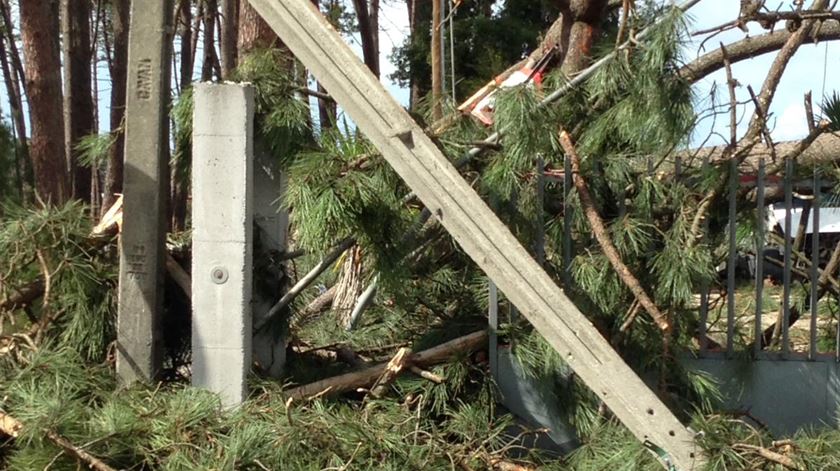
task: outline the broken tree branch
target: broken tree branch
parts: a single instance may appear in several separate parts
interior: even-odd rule
[[[285,396],[297,399],[305,398],[317,395],[321,396],[339,394],[372,384],[381,376],[387,367],[388,363],[382,363],[365,369],[322,380],[285,391]],[[450,341],[429,349],[410,355],[406,360],[405,364],[421,367],[426,367],[445,362],[456,354],[469,353],[484,347],[488,339],[487,331],[479,331]]]
[[[98,458],[90,454],[82,448],[75,445],[65,438],[52,430],[46,430],[45,433],[47,437],[69,455],[84,463],[91,469],[98,471],[116,471],[116,470]],[[12,438],[17,438],[24,426],[20,421],[0,410],[0,432]]]
[[[581,173],[579,157],[569,135],[565,130],[561,130],[560,135],[561,144],[570,161],[574,178],[574,185],[578,193],[581,205],[595,237],[609,262],[627,288],[632,292],[635,297],[661,330],[667,332],[671,331],[671,323],[668,319],[659,309],[648,295],[636,277],[624,263],[619,253],[609,237],[607,229],[597,210],[589,192],[588,186]]]
[[[342,241],[302,278],[272,307],[260,321],[256,322],[253,330],[257,331],[266,325],[282,310],[286,307],[305,289],[313,282],[334,262],[348,249],[356,243],[355,239],[351,238],[347,238]]]
[[[733,445],[733,448],[753,452],[765,459],[773,462],[785,467],[786,468],[799,471],[806,471],[803,466],[798,464],[789,457],[763,447],[748,444],[738,443]]]
[[[392,359],[388,362],[384,370],[383,374],[379,377],[371,388],[370,392],[370,396],[376,398],[382,397],[385,393],[387,388],[403,370],[409,358],[411,351],[409,348],[404,347],[399,349]]]
[[[312,301],[303,309],[294,315],[290,324],[290,328],[294,329],[303,324],[309,321],[310,317],[314,316],[328,309],[331,305],[335,295],[336,287],[332,286],[317,297]]]
[[[761,35],[753,36],[731,43],[726,46],[731,63],[735,63],[781,49],[795,33],[784,30],[780,30]],[[717,49],[699,57],[679,70],[678,75],[685,80],[691,83],[701,80],[710,74],[724,67],[722,50]],[[822,23],[818,31],[814,31],[806,35],[803,43],[807,44],[840,39],[840,23],[831,21]]]
[[[108,465],[98,458],[90,454],[80,447],[73,444],[68,440],[54,432],[48,429],[45,434],[57,445],[63,449],[66,453],[87,464],[88,467],[96,471],[116,471],[116,469]]]

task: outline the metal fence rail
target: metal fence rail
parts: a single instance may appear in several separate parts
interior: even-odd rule
[[[731,358],[745,353],[758,360],[840,361],[840,305],[829,315],[819,316],[819,308],[839,287],[832,276],[824,272],[829,259],[840,242],[840,208],[823,208],[823,186],[826,182],[815,167],[810,177],[797,179],[795,163],[791,160],[784,162],[783,172],[768,181],[767,164],[762,157],[752,171],[742,171],[732,160],[726,190],[728,221],[725,237],[725,264],[719,272],[719,278],[710,285],[697,287],[698,355],[702,358]],[[538,207],[544,208],[547,179],[562,184],[563,206],[560,280],[565,288],[573,285],[571,269],[574,251],[573,222],[570,200],[574,190],[570,161],[565,158],[562,178],[555,173],[546,176],[542,157],[536,160],[535,182]],[[545,209],[536,211],[533,255],[540,264],[545,263]],[[499,321],[498,298],[495,287],[491,287],[490,318],[492,332],[496,331]],[[771,307],[765,298],[771,290],[765,286],[769,278],[774,282],[772,293],[779,296],[778,309],[772,315],[764,310]],[[673,163],[673,181],[684,183],[684,163],[677,158]],[[829,234],[821,233],[821,209],[830,211],[825,219],[838,224]],[[752,241],[739,243],[739,229],[752,225]],[[738,207],[738,199],[746,193],[750,194],[754,208]],[[782,196],[782,210],[776,202],[773,212],[768,211],[768,200]],[[833,328],[833,339],[819,336],[821,326]],[[783,213],[782,227],[768,227],[768,221],[777,221],[776,213]],[[805,297],[805,301],[792,306],[793,290]],[[806,336],[800,326],[805,313],[809,315]],[[647,161],[647,176],[654,176],[653,161]],[[708,170],[709,160],[703,158],[703,170]],[[624,214],[624,205],[621,197],[619,212]],[[790,327],[798,327],[793,339]],[[745,261],[749,269],[746,276],[743,269]],[[791,348],[792,341],[798,342],[796,350]],[[772,189],[772,197],[768,198],[768,187]],[[708,232],[708,217],[703,228]]]

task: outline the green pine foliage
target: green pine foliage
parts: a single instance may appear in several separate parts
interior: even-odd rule
[[[213,394],[175,384],[156,388],[117,389],[109,366],[91,366],[72,348],[45,348],[29,356],[26,366],[0,369],[0,408],[25,424],[21,436],[15,441],[0,442],[0,463],[6,470],[75,469],[77,463],[53,444],[44,431],[57,433],[118,469],[323,469],[343,466],[347,469],[444,469],[454,462],[480,469],[488,467],[492,458],[505,458],[513,442],[510,417],[492,415],[494,399],[488,383],[473,371],[438,370],[447,376],[447,385],[431,385],[426,380],[403,379],[395,386],[406,394],[404,401],[374,400],[357,404],[331,401],[286,402],[277,384],[263,382],[255,383],[253,398],[234,410],[224,410]]]
[[[0,121],[0,197],[0,201],[8,199],[10,201],[19,201],[23,198],[22,189],[23,191],[24,170],[20,165],[23,159],[16,147],[16,143],[13,138],[12,130],[5,121]],[[0,207],[0,216],[2,216],[2,210]]]
[[[57,333],[56,343],[72,348],[87,360],[98,361],[104,359],[108,344],[113,339],[116,304],[114,288],[116,284],[116,264],[113,250],[101,250],[100,242],[89,238],[91,223],[84,206],[72,201],[63,206],[38,209],[25,209],[18,206],[6,207],[4,219],[0,220],[0,259],[0,271],[3,275],[2,286],[5,296],[20,289],[40,282],[44,287],[44,296],[31,309],[29,315],[34,319],[52,318],[51,322],[45,323],[46,328]],[[22,330],[27,324],[20,321],[14,330]]]

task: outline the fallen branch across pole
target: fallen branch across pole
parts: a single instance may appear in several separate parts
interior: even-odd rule
[[[315,396],[334,395],[368,386],[377,381],[385,372],[390,362],[386,362],[361,370],[322,380],[284,391],[285,396],[290,398],[299,399]],[[420,367],[427,367],[445,362],[456,354],[472,352],[487,345],[488,335],[486,331],[479,331],[450,341],[429,349],[411,355],[405,360],[404,365]]]

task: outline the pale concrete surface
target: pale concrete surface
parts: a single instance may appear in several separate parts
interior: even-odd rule
[[[251,308],[253,265],[252,242],[253,236],[253,134],[254,91],[250,84],[205,84],[195,85],[192,184],[193,188],[192,329],[192,385],[218,393],[225,406],[236,406],[247,397],[246,376],[250,370],[252,351],[252,312]]]
[[[168,114],[170,57],[169,38],[165,32],[171,30],[172,0],[156,2],[133,2],[131,11],[125,140],[124,213],[120,247],[120,261],[116,372],[122,384],[138,381],[153,382],[161,367],[162,347],[159,324],[162,311],[166,222],[165,218],[169,184],[169,118]]]

